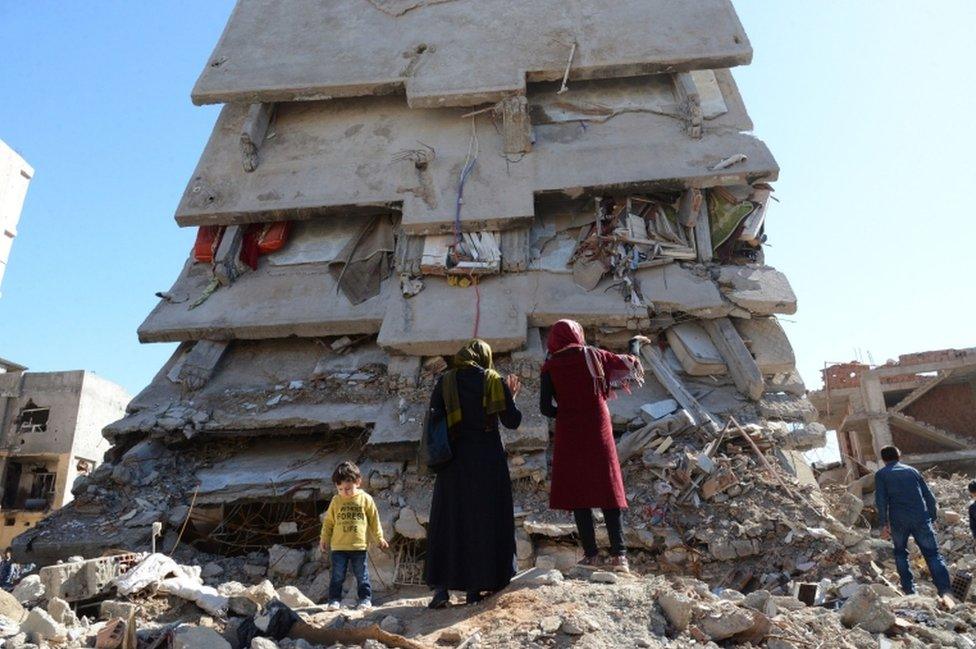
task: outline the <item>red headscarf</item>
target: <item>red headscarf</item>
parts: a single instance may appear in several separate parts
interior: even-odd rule
[[[620,356],[619,368],[613,367],[609,373],[609,377],[599,352],[596,348],[586,345],[583,328],[578,322],[567,319],[559,320],[550,330],[547,340],[547,350],[550,357],[567,349],[578,348],[583,350],[587,367],[594,383],[594,391],[606,399],[614,398],[613,387],[622,387],[629,393],[629,385],[631,381],[636,382],[639,386],[643,385],[643,367],[638,358],[630,356]]]

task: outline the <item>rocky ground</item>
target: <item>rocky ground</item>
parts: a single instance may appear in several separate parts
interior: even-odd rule
[[[75,610],[60,598],[48,598],[35,586],[20,586],[14,595],[0,594],[3,648],[68,647],[173,647],[177,649],[239,648],[272,649],[419,647],[642,647],[763,646],[779,649],[810,647],[874,648],[879,647],[976,647],[976,607],[966,602],[956,605],[922,594],[906,598],[882,583],[854,585],[843,599],[826,593],[828,604],[812,607],[794,597],[759,588],[746,595],[734,589],[713,588],[692,577],[619,574],[573,568],[564,572],[545,566],[522,572],[507,589],[474,606],[455,604],[445,610],[429,611],[425,593],[405,591],[389,597],[371,610],[325,611],[292,586],[275,587],[267,580],[248,586],[229,581],[209,590],[199,577],[200,568],[167,568],[167,578],[151,580],[126,596],[119,594],[95,607]],[[130,589],[141,566],[116,580],[118,592]],[[184,572],[190,583],[175,591],[170,581]],[[154,554],[140,566],[169,561]],[[281,620],[294,610],[297,617],[284,626]],[[127,623],[134,633],[127,644]],[[113,628],[119,641],[113,644]]]

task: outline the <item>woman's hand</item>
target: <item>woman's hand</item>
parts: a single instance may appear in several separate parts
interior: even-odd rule
[[[629,342],[629,352],[635,356],[639,356],[641,346],[645,344],[650,344],[653,342],[647,337],[642,335],[638,335],[631,338]]]
[[[521,388],[521,383],[520,378],[514,374],[510,374],[505,378],[505,382],[511,393],[514,400]]]

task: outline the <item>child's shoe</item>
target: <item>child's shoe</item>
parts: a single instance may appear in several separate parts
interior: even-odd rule
[[[612,556],[607,563],[607,566],[614,572],[629,574],[630,572],[628,560],[626,556]]]
[[[585,557],[576,563],[577,567],[588,568],[596,568],[600,566],[601,562],[599,554],[589,556],[583,556]]]
[[[358,610],[369,610],[373,607],[372,603],[370,599],[362,599],[358,604],[356,608]]]
[[[334,611],[339,610],[341,607],[341,603],[338,601],[333,600],[333,601],[328,602],[327,606],[327,610]]]

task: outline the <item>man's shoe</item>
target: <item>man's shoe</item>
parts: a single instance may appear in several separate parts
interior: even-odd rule
[[[357,610],[369,610],[373,608],[371,599],[366,599],[360,600],[356,607]]]
[[[473,591],[466,593],[466,604],[470,605],[478,603],[482,601],[483,597],[480,592]]]
[[[629,574],[630,572],[628,560],[626,556],[613,556],[608,560],[607,565],[614,572]]]
[[[333,601],[328,602],[327,606],[327,610],[333,611],[338,610],[341,608],[341,603],[338,601],[333,600]]]

